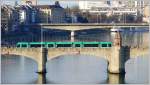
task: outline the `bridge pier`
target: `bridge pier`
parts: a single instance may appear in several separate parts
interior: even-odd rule
[[[71,30],[71,42],[74,42],[75,40],[75,31]]]
[[[124,73],[125,67],[125,62],[128,58],[129,59],[130,54],[130,50],[129,49],[131,48],[127,48],[122,46],[122,42],[120,32],[116,32],[115,35],[114,41],[113,45],[111,49],[112,51],[111,55],[109,59],[109,64],[108,68],[110,73]]]
[[[38,64],[38,72],[36,73],[44,74],[42,73],[46,73],[46,66],[47,58],[47,54],[48,52],[46,48],[41,48],[41,56],[39,57]]]

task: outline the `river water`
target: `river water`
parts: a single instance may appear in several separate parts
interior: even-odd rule
[[[63,55],[48,61],[46,65],[47,71],[48,72],[44,75],[40,75],[36,73],[37,71],[37,62],[31,59],[24,56],[8,55],[2,55],[1,60],[1,82],[4,84],[36,84],[45,83],[50,84],[71,83],[78,83],[83,84],[81,83],[88,84],[92,83],[95,84],[122,84],[126,83],[130,84],[137,83],[145,84],[148,83],[148,63],[149,61],[148,56],[150,55],[136,57],[134,58],[129,59],[126,63],[125,68],[126,73],[124,74],[111,74],[107,71],[108,67],[108,63],[107,60],[93,56],[85,55]],[[141,48],[148,47],[148,38],[149,40],[148,32],[132,32],[124,30],[122,33],[123,39],[123,45],[129,45],[129,46]],[[76,40],[81,41],[111,41],[113,34],[114,33],[111,34],[107,32],[94,31],[93,33],[94,34],[90,33],[91,35],[87,35],[88,32],[78,32],[78,36],[76,36]]]
[[[108,73],[107,68],[108,62],[105,60],[101,58],[98,58],[94,56],[80,55],[77,56],[73,55],[66,55],[58,57],[47,62],[47,72],[45,76],[37,74],[37,64],[34,60],[24,57],[5,55],[6,56],[2,56],[2,63],[1,72],[2,80],[1,80],[3,84],[38,84],[42,83],[55,84],[65,84],[69,83],[88,84],[117,84],[122,83],[120,84],[129,83],[127,84],[139,83],[143,84],[148,83],[148,57],[141,57],[133,59],[130,59],[126,64],[126,74],[112,74]]]

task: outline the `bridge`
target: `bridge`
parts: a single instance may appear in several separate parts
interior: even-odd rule
[[[38,65],[38,70],[37,72],[41,73],[45,73],[46,71],[46,61],[57,57],[63,55],[69,54],[74,55],[90,55],[98,57],[102,57],[107,60],[109,64],[108,68],[109,72],[114,73],[120,73],[124,71],[125,63],[128,58],[129,60],[130,55],[136,55],[136,57],[138,52],[138,56],[140,55],[149,54],[147,53],[149,52],[144,50],[142,53],[141,50],[131,49],[129,48],[131,47],[123,47],[121,43],[121,37],[120,32],[116,32],[115,34],[115,38],[114,38],[112,47],[110,48],[85,48],[87,47],[79,48],[73,48],[75,47],[67,48],[44,48],[40,47],[36,48],[26,48],[8,47],[2,47],[1,50],[1,54],[4,55],[16,55],[25,56],[30,58],[36,61],[37,61]]]
[[[52,29],[65,30],[71,31],[70,35],[71,37],[70,41],[71,40],[73,43],[75,40],[75,31],[83,30],[96,29],[109,29],[109,30],[113,29],[126,28],[126,29],[134,27],[139,27],[137,28],[141,29],[145,27],[148,28],[149,26],[149,24],[147,23],[43,23],[39,24],[26,24],[22,26],[25,27],[37,29]],[[40,30],[42,31],[44,30]]]
[[[147,50],[137,49],[132,49],[126,48],[120,47],[122,48],[116,47],[115,46],[111,48],[50,48],[46,49],[40,48],[15,48],[11,47],[11,48],[6,47],[2,47],[1,50],[1,54],[4,55],[18,55],[28,57],[34,60],[38,63],[38,72],[41,73],[45,72],[46,70],[46,61],[51,59],[56,58],[62,55],[69,55],[67,54],[74,55],[89,55],[97,57],[99,57],[103,58],[109,62],[109,71],[112,73],[120,73],[123,69],[124,71],[124,65],[125,61],[129,58],[130,54],[132,56],[141,56],[147,54],[148,54],[148,52]],[[141,50],[143,51],[145,52],[141,52]],[[122,55],[119,54],[122,53]]]
[[[139,27],[149,27],[149,24],[147,23],[58,23],[60,24],[54,23],[43,23],[39,24],[27,24],[22,26],[34,28],[38,28],[53,29],[65,30],[74,31],[81,30],[94,29],[96,28],[101,29],[108,28],[106,29],[119,28],[125,27],[124,28]]]
[[[113,46],[110,48],[39,48],[17,48],[13,47],[9,48],[7,47],[3,47],[1,48],[1,52],[2,54],[6,54],[19,55],[28,57],[38,62],[38,72],[41,73],[45,73],[46,71],[46,61],[50,59],[52,59],[59,56],[69,54],[67,53],[78,55],[82,54],[83,55],[90,55],[99,57],[103,57],[105,59],[109,62],[109,71],[112,73],[121,73],[124,68],[124,64],[127,59],[128,59],[127,56],[130,56],[129,49],[125,49],[125,48],[121,46],[121,37],[119,32],[117,32],[114,41]],[[120,55],[121,54],[123,55]]]

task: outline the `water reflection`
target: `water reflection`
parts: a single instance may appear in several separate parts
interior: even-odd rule
[[[28,58],[21,57],[17,56],[10,56],[9,54],[9,57],[5,55],[4,57],[4,54],[1,58],[2,62],[1,60],[1,77],[2,75],[1,82],[4,84],[29,84],[27,83],[32,84],[34,84],[36,81],[38,77],[36,76],[39,76],[35,73],[37,70],[37,63],[34,61]]]
[[[38,79],[36,83],[39,84],[46,84],[47,83],[46,80],[46,73],[44,74],[38,74]]]
[[[107,81],[108,76],[107,75],[107,61],[102,58],[94,57],[96,56],[80,55],[64,55],[66,56],[62,56],[49,61],[48,60],[47,67],[47,72],[48,72],[46,76],[47,78],[47,83],[58,83],[56,84],[63,83],[80,83],[80,84],[84,83],[88,84],[93,83],[106,83]]]
[[[129,59],[126,63],[125,68],[126,72],[125,76],[124,74],[112,74],[108,73],[107,68],[108,64],[106,60],[102,58],[94,57],[96,56],[80,55],[68,55],[60,56],[51,60],[50,59],[47,63],[47,73],[43,75],[40,74],[40,75],[36,73],[37,71],[37,63],[29,58],[23,57],[6,55],[1,57],[2,61],[1,60],[2,65],[1,68],[2,66],[1,72],[2,72],[1,76],[2,76],[1,80],[3,84],[47,84],[45,83],[52,84],[58,84],[63,83],[68,84],[66,83],[78,84],[76,83],[85,84],[91,84],[89,83],[97,84],[95,83],[103,84],[107,83],[110,84],[114,84],[135,83],[139,83],[143,84],[148,83],[148,71],[148,56],[141,57]]]
[[[149,59],[149,57],[147,56],[142,57],[144,56],[140,57],[142,56],[135,58],[134,58],[127,61],[125,67],[126,74],[125,77],[125,82],[128,83],[132,84],[130,83],[135,84],[133,83],[140,84],[148,84],[149,79],[148,75],[149,77],[148,73],[149,75],[149,65],[148,67],[149,63],[148,65]]]
[[[108,77],[109,79],[108,80],[108,84],[124,84],[125,82],[124,83],[124,78],[125,74],[113,74],[109,73]]]

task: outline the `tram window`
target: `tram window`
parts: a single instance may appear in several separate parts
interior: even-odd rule
[[[98,47],[98,44],[84,44],[84,47]]]
[[[107,47],[107,44],[102,44],[102,47]]]
[[[48,44],[48,47],[54,47],[54,45],[52,44]]]
[[[111,44],[108,44],[108,47],[111,47]]]
[[[72,45],[70,44],[57,44],[57,47],[72,47]]]
[[[30,47],[44,47],[45,45],[44,44],[40,45],[42,44],[31,44]]]
[[[80,44],[75,44],[75,47],[81,47]]]
[[[27,47],[27,44],[22,44],[22,47]]]
[[[17,47],[21,47],[20,43],[19,45],[18,43]]]

